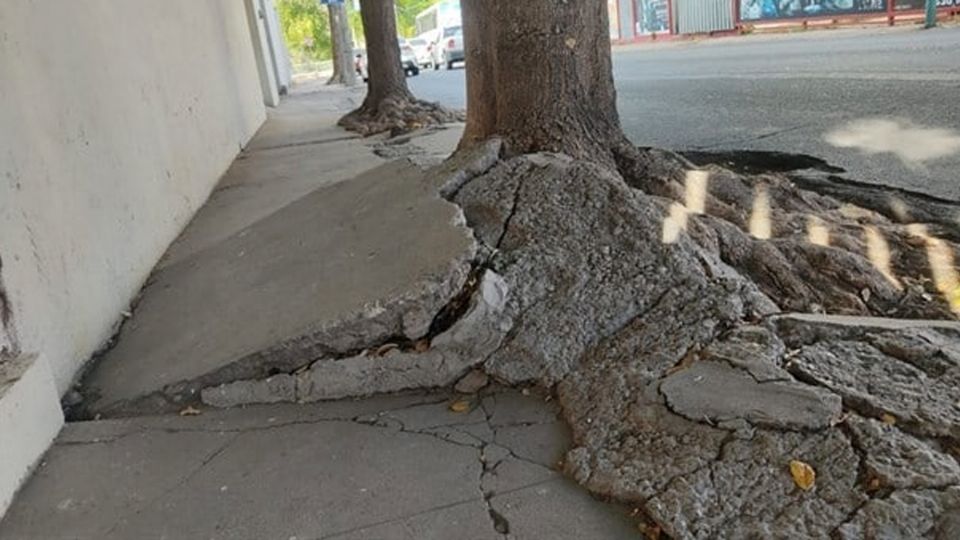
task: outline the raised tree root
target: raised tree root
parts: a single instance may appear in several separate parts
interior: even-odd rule
[[[341,127],[368,136],[386,132],[396,135],[426,126],[465,121],[465,112],[448,109],[436,103],[432,103],[403,96],[390,96],[380,101],[374,108],[366,104],[344,116],[338,123]]]
[[[872,530],[889,530],[906,538],[941,535],[960,507],[960,466],[950,453],[960,439],[960,411],[953,402],[960,379],[960,326],[926,322],[899,323],[886,319],[781,317],[781,311],[956,320],[929,263],[930,244],[935,241],[957,256],[957,246],[860,207],[798,188],[785,176],[773,174],[747,176],[710,166],[702,214],[686,208],[689,161],[669,152],[641,149],[616,151],[617,169],[549,153],[512,157],[459,187],[454,196],[478,238],[493,255],[489,266],[503,277],[510,288],[506,309],[513,321],[501,345],[486,361],[487,372],[508,383],[538,382],[555,389],[575,440],[565,462],[567,473],[596,494],[636,505],[669,535],[680,539],[768,536],[861,538]],[[787,465],[795,459],[811,465],[818,476],[810,492],[797,488]],[[662,236],[667,220],[684,218],[668,244]],[[820,235],[810,240],[810,219],[829,231],[829,246]],[[764,200],[768,224],[757,225],[758,197]],[[888,255],[875,260],[879,237]]]

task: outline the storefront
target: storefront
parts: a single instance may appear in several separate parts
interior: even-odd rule
[[[766,23],[793,23],[805,25],[820,20],[854,22],[886,18],[892,25],[896,19],[908,20],[925,9],[925,0],[608,0],[611,39],[620,42],[656,39],[684,34],[712,34],[737,31],[746,26],[754,26]],[[941,13],[960,13],[960,0],[936,0]]]
[[[608,6],[610,17],[611,39],[622,41],[631,41],[639,39],[654,39],[659,36],[669,35],[673,33],[672,16],[672,0],[608,0]]]
[[[840,15],[879,13],[885,12],[887,8],[886,0],[740,0],[740,20],[745,21],[757,21],[761,20],[795,18],[805,18]]]
[[[666,34],[670,33],[670,4],[669,0],[633,0],[634,13],[634,26],[636,35]]]

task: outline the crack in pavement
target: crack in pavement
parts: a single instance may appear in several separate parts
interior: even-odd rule
[[[810,122],[786,128],[771,131],[755,136],[733,139],[723,140],[710,144],[690,147],[694,150],[705,150],[714,149],[726,145],[748,143],[766,139],[806,128],[815,125],[811,122]]]
[[[445,504],[419,511],[401,516],[363,525],[348,529],[339,531],[318,537],[318,540],[327,540],[366,530],[375,527],[403,521],[423,515],[438,511],[446,510],[474,502],[480,501],[478,497],[463,500]]]
[[[484,481],[488,474],[495,474],[495,470],[503,461],[502,459],[489,468],[485,458],[486,450],[490,447],[491,443],[484,443],[479,450],[480,473],[477,480],[477,487],[486,507],[488,515],[491,521],[491,525],[496,533],[507,539],[510,531],[510,525],[508,520],[493,507],[492,499],[496,494],[494,491],[486,492],[483,487]],[[489,411],[483,398],[481,398],[478,405],[479,409],[484,414],[484,420],[491,431],[493,435],[494,441],[496,438],[496,429],[492,424],[492,413]]]
[[[354,140],[362,140],[363,138],[357,135],[343,136],[328,139],[315,139],[270,146],[251,148],[253,149],[245,149],[243,153],[236,159],[247,159],[256,153],[261,152],[280,149],[315,145],[319,146],[339,142]]]
[[[505,428],[545,425],[553,422],[522,421],[493,424],[493,412],[487,407],[489,399],[495,399],[495,394],[488,394],[479,398],[477,406],[483,413],[483,420],[467,419],[463,421],[416,428],[410,428],[401,419],[389,415],[422,407],[437,406],[449,400],[449,396],[426,402],[419,402],[370,414],[351,416],[331,416],[234,427],[213,427],[209,426],[183,427],[147,426],[110,437],[62,442],[57,445],[65,447],[115,443],[128,437],[153,433],[175,434],[190,433],[230,435],[197,465],[174,484],[146,502],[131,509],[113,523],[103,536],[113,534],[132,517],[141,514],[171,494],[182,488],[236,443],[244,434],[262,432],[298,426],[337,423],[350,424],[418,436],[429,437],[443,443],[476,450],[479,467],[477,479],[478,496],[432,507],[412,513],[319,536],[321,540],[336,538],[386,524],[399,522],[425,514],[480,501],[484,502],[494,530],[501,537],[508,538],[510,527],[509,520],[494,507],[493,500],[497,497],[562,479],[555,474],[546,479],[528,483],[506,490],[485,492],[483,485],[489,474],[496,474],[496,468],[507,459],[514,459],[554,473],[549,467],[520,455],[513,449],[497,441],[498,432]],[[455,431],[473,439],[476,443],[470,444],[448,438],[445,434],[432,431],[445,429]],[[485,424],[491,432],[490,441],[485,436],[472,433],[463,428]],[[485,452],[493,447],[503,454],[503,458],[492,464],[485,461]]]
[[[111,527],[104,532],[104,537],[108,537],[125,521],[128,516],[132,517],[140,514],[152,506],[156,503],[185,485],[195,476],[226,451],[243,433],[237,433],[221,445],[201,462],[200,464],[188,473],[180,480],[170,487],[143,504],[138,506],[133,512],[129,512],[124,516],[117,519]]]

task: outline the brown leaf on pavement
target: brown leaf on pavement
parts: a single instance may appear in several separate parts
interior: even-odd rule
[[[457,400],[450,404],[449,410],[456,413],[462,413],[468,411],[470,408],[470,402],[466,400]]]
[[[813,488],[815,484],[816,476],[815,470],[808,464],[802,461],[796,460],[792,460],[790,463],[790,472],[796,485],[802,490],[807,491]]]

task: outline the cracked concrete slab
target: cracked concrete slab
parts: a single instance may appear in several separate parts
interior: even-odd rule
[[[960,366],[955,365],[941,373],[925,371],[908,357],[900,358],[884,352],[868,342],[860,341],[829,341],[803,347],[788,360],[787,369],[797,377],[820,385],[841,396],[847,406],[865,416],[877,418],[890,414],[902,427],[926,436],[960,438],[960,404],[957,399],[957,389],[960,385]]]
[[[342,113],[336,105],[362,101],[363,96],[354,89],[323,87],[318,92],[288,96],[279,107],[267,109],[267,120],[224,174],[204,205],[193,217],[185,229],[169,248],[157,266],[166,266],[218,242],[267,216],[317,188],[351,178],[384,162],[358,141],[362,139],[337,127],[336,122]]]
[[[827,427],[839,422],[841,415],[841,400],[839,396],[823,389],[793,381],[759,381],[747,370],[739,369],[723,363],[703,361],[666,377],[660,385],[660,389],[672,411],[689,419],[698,421],[706,419],[719,424],[742,418],[751,424],[784,429],[815,429]]]
[[[169,410],[177,407],[177,400],[197,400],[200,388],[238,380],[266,378],[278,372],[288,373],[326,355],[352,352],[397,335],[415,340],[426,333],[435,314],[460,290],[467,278],[476,247],[459,209],[439,197],[414,165],[397,162],[368,171],[353,179],[315,191],[218,243],[161,269],[150,278],[132,318],[123,327],[114,345],[93,367],[83,384],[91,413],[123,414],[124,409]]]
[[[323,540],[447,540],[453,538],[465,540],[502,540],[502,536],[490,527],[488,512],[482,500],[469,501],[407,517],[328,536]]]
[[[321,152],[314,145],[283,147],[259,151],[245,150],[226,172],[203,206],[192,219],[158,264],[158,269],[168,266],[220,242],[316,189],[349,179],[384,163],[356,141],[335,141],[324,144]]]
[[[837,529],[837,537],[843,540],[851,540],[867,538],[888,539],[917,538],[919,533],[925,537],[937,540],[950,540],[960,537],[960,488],[954,487],[943,490],[911,490],[897,491],[885,499],[873,499],[866,503],[855,515],[852,520]]]
[[[491,502],[492,508],[510,524],[505,538],[512,540],[573,539],[633,540],[642,537],[636,524],[630,522],[615,507],[604,508],[599,512],[583,513],[574,510],[578,508],[600,504],[588,494],[563,479],[555,479],[540,484],[517,490],[493,498]],[[551,516],[546,521],[540,516]]]
[[[501,456],[533,471],[530,476],[514,475],[506,462],[501,474],[511,473],[512,483],[491,484],[481,456],[496,457],[496,447],[479,436],[470,444],[448,439],[439,430],[468,430],[484,424],[491,440],[501,428],[490,424],[488,415],[479,405],[463,414],[449,410],[454,394],[440,392],[305,405],[278,405],[207,411],[196,417],[164,416],[117,419],[69,424],[0,524],[0,537],[30,540],[68,536],[79,540],[165,537],[183,539],[349,539],[372,538],[412,540],[458,538],[482,540],[503,538],[490,521],[490,505],[502,512],[512,531],[509,538],[541,538],[536,531],[557,531],[550,537],[571,540],[589,537],[592,531],[630,531],[633,523],[620,508],[594,500],[561,475],[535,463],[561,455],[569,443],[565,438],[533,434],[528,438],[542,442],[523,448],[531,461],[517,461],[506,450]],[[533,424],[510,429],[542,429],[546,424]]]
[[[960,464],[948,454],[939,450],[932,444],[915,438],[890,425],[874,420],[851,416],[847,421],[857,445],[865,454],[864,465],[873,489],[941,488],[945,486],[960,485]]]
[[[351,88],[339,86],[309,85],[296,90],[283,100],[280,106],[268,110],[268,119],[247,146],[246,150],[255,151],[293,145],[305,145],[316,142],[328,142],[332,140],[348,138],[355,140],[363,140],[360,136],[337,127],[336,123],[344,113],[360,105],[365,97],[365,88],[361,85]]]
[[[395,343],[384,345],[384,353],[368,349],[349,357],[320,359],[297,371],[295,375],[282,374],[264,379],[236,381],[200,389],[202,403],[223,408],[247,404],[287,402],[311,402],[416,389],[449,386],[471,368],[480,364],[495,350],[512,323],[502,312],[508,292],[502,278],[488,270],[478,277],[477,291],[466,306],[466,312],[447,329],[432,337],[422,340],[423,350],[403,350]],[[409,327],[410,318],[405,316],[404,326]]]

